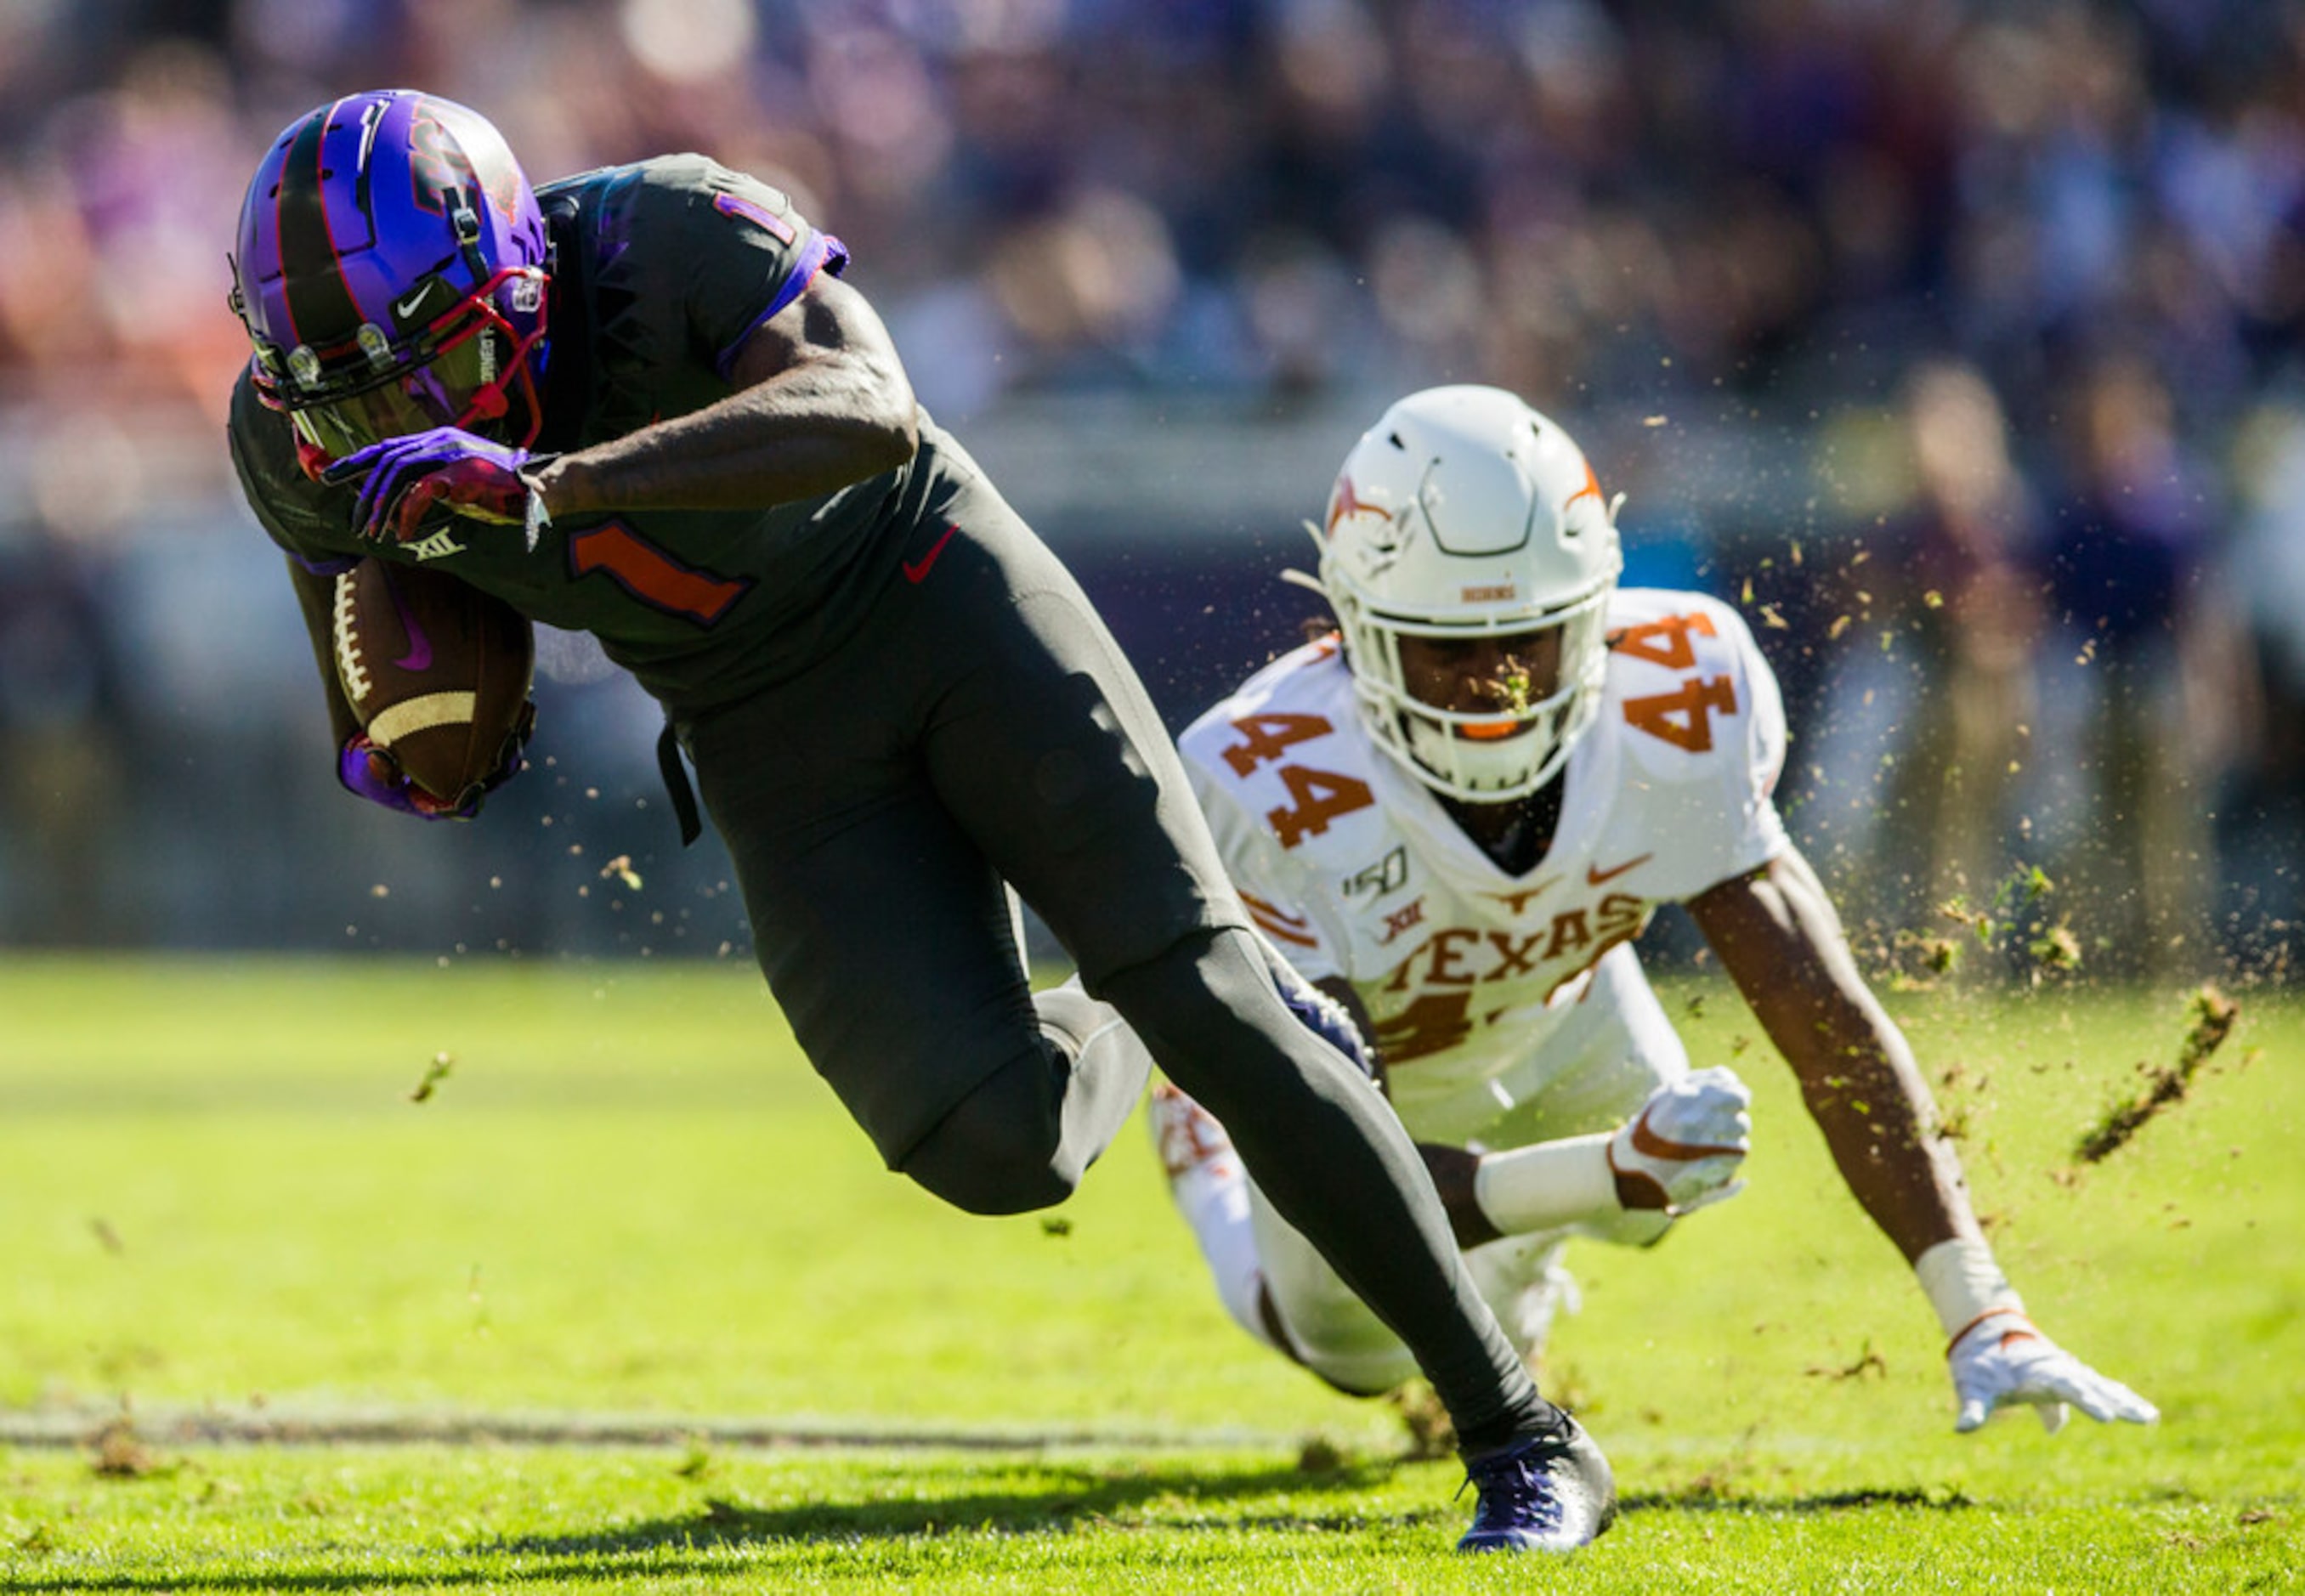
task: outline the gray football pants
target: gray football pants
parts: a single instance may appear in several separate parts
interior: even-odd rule
[[[892,577],[864,624],[794,681],[681,726],[706,804],[736,864],[761,967],[802,1047],[892,1167],[972,1212],[1015,1212],[1062,1201],[1124,1121],[1145,1083],[1141,1052],[1088,1045],[1092,1006],[1054,993],[1036,1008],[1012,933],[1002,881],[1011,883],[1074,956],[1086,989],[1124,1015],[1163,1071],[1225,1123],[1262,1191],[1413,1351],[1473,1455],[1545,1426],[1553,1417],[1467,1274],[1420,1161],[1391,1112],[1361,1075],[1288,1011],[1225,877],[1172,745],[1136,678],[1076,582],[965,459],[956,454],[905,551],[921,580]]]

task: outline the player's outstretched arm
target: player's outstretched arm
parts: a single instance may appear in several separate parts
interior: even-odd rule
[[[1935,1106],[1909,1045],[1860,976],[1837,916],[1806,861],[1790,848],[1757,870],[1719,884],[1688,903],[1689,912],[1799,1081],[1803,1098],[1853,1195],[1910,1261],[1952,1236],[1978,1236],[1957,1152],[1937,1131]]]
[[[1803,1096],[1851,1193],[1908,1259],[1950,1339],[1948,1354],[1960,1405],[1957,1429],[1975,1429],[1998,1405],[2036,1405],[2052,1430],[2062,1422],[2066,1401],[2101,1419],[2150,1420],[2152,1405],[2071,1357],[2024,1319],[2021,1302],[1998,1267],[1974,1217],[1957,1151],[1937,1128],[1935,1105],[1907,1041],[1861,978],[1835,912],[1807,862],[1789,848],[1758,870],[1714,887],[1688,905],[1708,942],[1797,1075]]]

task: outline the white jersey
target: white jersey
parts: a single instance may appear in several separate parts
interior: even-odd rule
[[[1569,758],[1559,825],[1548,852],[1526,876],[1509,876],[1459,828],[1433,794],[1371,740],[1334,637],[1279,658],[1194,723],[1179,740],[1198,797],[1253,920],[1308,979],[1342,977],[1356,989],[1371,1019],[1398,1113],[1419,1139],[1466,1142],[1545,1091],[1570,1061],[1544,1044],[1566,1029],[1602,955],[1638,934],[1659,903],[1682,901],[1762,864],[1788,845],[1772,796],[1787,740],[1775,679],[1735,610],[1702,594],[1625,589],[1611,599],[1606,690],[1597,717]]]

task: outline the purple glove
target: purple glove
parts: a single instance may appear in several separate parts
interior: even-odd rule
[[[525,449],[498,445],[455,427],[446,427],[381,440],[328,466],[323,480],[334,485],[365,477],[355,502],[353,528],[361,537],[375,539],[388,535],[404,543],[421,539],[421,524],[435,505],[443,504],[455,514],[487,522],[536,527],[543,521],[541,501],[523,472],[532,458]]]
[[[524,745],[534,726],[534,705],[525,705],[517,729],[507,738],[498,768],[453,802],[437,797],[408,778],[388,751],[375,744],[365,734],[356,734],[339,751],[339,779],[347,791],[392,810],[430,820],[473,819],[480,811],[485,796],[524,768]]]
[[[339,780],[349,792],[394,811],[429,819],[468,819],[478,811],[481,794],[476,791],[462,809],[437,798],[408,780],[390,754],[361,733],[349,741],[340,751]]]

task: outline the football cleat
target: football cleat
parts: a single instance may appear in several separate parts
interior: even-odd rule
[[[1161,1164],[1171,1186],[1192,1173],[1204,1170],[1221,1176],[1238,1167],[1231,1139],[1220,1123],[1187,1094],[1168,1082],[1156,1082],[1152,1090],[1148,1111],[1149,1125]]]
[[[1552,1430],[1507,1450],[1467,1464],[1467,1481],[1478,1492],[1472,1524],[1457,1545],[1462,1552],[1538,1550],[1566,1553],[1590,1543],[1611,1526],[1617,1510],[1612,1473],[1602,1451],[1565,1411]]]
[[[1263,932],[1251,932],[1265,957],[1265,967],[1272,975],[1272,986],[1297,1022],[1341,1054],[1373,1082],[1384,1082],[1376,1066],[1376,1055],[1346,1006],[1302,977]]]
[[[1285,1004],[1300,1023],[1344,1055],[1363,1074],[1373,1080],[1380,1079],[1376,1058],[1347,1006],[1299,975],[1260,932],[1256,937],[1265,954],[1276,989]]]
[[[1284,1002],[1303,1024],[1339,1050],[1365,1075],[1374,1079],[1377,1068],[1365,1041],[1343,1005],[1309,984],[1293,989],[1286,983],[1280,983],[1280,991]]]

